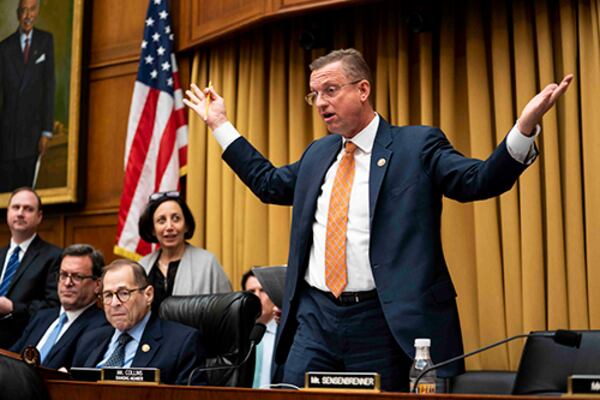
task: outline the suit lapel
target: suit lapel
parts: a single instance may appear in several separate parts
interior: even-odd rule
[[[146,367],[150,365],[150,363],[159,349],[161,344],[162,335],[163,336],[159,318],[151,317],[143,333],[137,350],[131,365],[134,367]]]
[[[342,140],[341,135],[335,135],[336,140],[328,140],[321,146],[315,149],[314,153],[311,154],[311,160],[307,160],[306,164],[312,168],[306,174],[309,178],[306,185],[305,192],[305,201],[303,207],[302,215],[315,215],[317,200],[320,194],[321,187],[324,181],[327,172],[341,150]],[[313,220],[312,218],[302,218],[303,225],[301,229],[303,233],[302,237],[308,237],[304,234],[307,229],[311,229]]]
[[[115,331],[114,327],[112,330],[107,330],[109,334],[103,340],[98,343],[100,344],[94,347],[94,348],[88,356],[86,360],[84,365],[89,365],[93,368],[95,368],[97,364],[101,361],[107,349],[111,339]],[[104,332],[104,330],[101,331]]]
[[[49,327],[59,315],[60,308],[56,308],[54,312],[48,314],[45,320],[41,323],[36,326],[34,331],[30,334],[29,343],[35,346],[42,338]]]
[[[9,287],[8,292],[10,293],[12,289],[17,283],[27,270],[29,265],[36,259],[39,254],[42,242],[38,234],[36,236],[29,246],[22,259]]]
[[[47,354],[46,363],[47,363],[67,345],[77,340],[78,337],[82,331],[83,327],[88,320],[93,317],[94,313],[94,305],[93,305],[87,309],[71,324],[67,330],[55,344],[48,355]],[[58,313],[55,317],[58,317]]]
[[[380,116],[380,122],[373,146],[370,165],[369,190],[369,208],[370,224],[371,224],[374,216],[375,206],[377,202],[381,187],[384,178],[393,153],[387,147],[392,143],[392,139],[388,123]]]
[[[23,57],[23,53],[20,46],[20,33],[18,29],[17,29],[10,41],[10,54],[12,54],[12,60],[14,67],[14,69],[18,76],[18,79],[22,82],[23,75],[24,71],[24,66],[25,68]]]
[[[9,249],[9,246],[8,246],[0,249],[0,266],[3,266],[6,259],[7,254]],[[0,268],[0,274],[2,270]]]

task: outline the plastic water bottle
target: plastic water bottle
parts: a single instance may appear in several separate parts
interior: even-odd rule
[[[414,390],[414,386],[417,378],[423,370],[433,365],[430,355],[431,340],[427,338],[419,338],[415,340],[415,358],[409,373],[410,385],[410,391],[422,394],[427,393],[436,393],[436,375],[435,371],[428,371],[419,381],[417,391]]]

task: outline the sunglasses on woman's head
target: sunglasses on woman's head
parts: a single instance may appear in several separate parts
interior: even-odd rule
[[[166,197],[167,198],[177,198],[181,195],[179,191],[166,191],[164,192],[157,192],[150,195],[149,198],[150,201],[156,201]]]

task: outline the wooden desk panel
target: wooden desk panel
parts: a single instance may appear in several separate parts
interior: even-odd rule
[[[47,380],[46,381],[52,400],[66,400],[70,399],[81,400],[133,400],[137,399],[152,400],[262,400],[379,400],[416,400],[420,399],[437,400],[472,400],[476,399],[495,400],[548,400],[548,397],[526,396],[459,395],[438,394],[434,395],[418,395],[402,393],[382,393],[378,394],[314,392],[283,390],[263,390],[239,388],[190,387],[167,385],[142,385],[95,383]],[[578,399],[596,400],[599,398],[587,397],[579,397]]]

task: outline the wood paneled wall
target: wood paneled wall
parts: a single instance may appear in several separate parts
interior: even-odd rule
[[[62,247],[75,243],[89,243],[103,251],[108,262],[114,259],[113,249],[117,225],[119,204],[123,178],[123,157],[131,95],[137,72],[137,66],[148,0],[87,0],[84,30],[88,31],[84,46],[83,82],[87,82],[87,98],[82,99],[82,110],[88,110],[81,118],[87,122],[81,132],[85,150],[82,155],[83,161],[81,173],[84,177],[84,198],[79,205],[56,205],[44,207],[44,217],[39,233],[44,239]],[[172,0],[171,4],[178,35],[176,39],[177,49],[190,49],[199,44],[274,16],[295,13],[321,7],[359,2],[356,0]],[[179,68],[183,87],[188,87],[192,53],[180,51],[178,55]],[[3,215],[0,222],[0,243],[7,243],[10,234]]]
[[[231,32],[259,23],[300,13],[321,8],[360,2],[366,0],[218,0],[180,0],[174,3],[174,12],[177,16],[178,50],[188,49]]]

